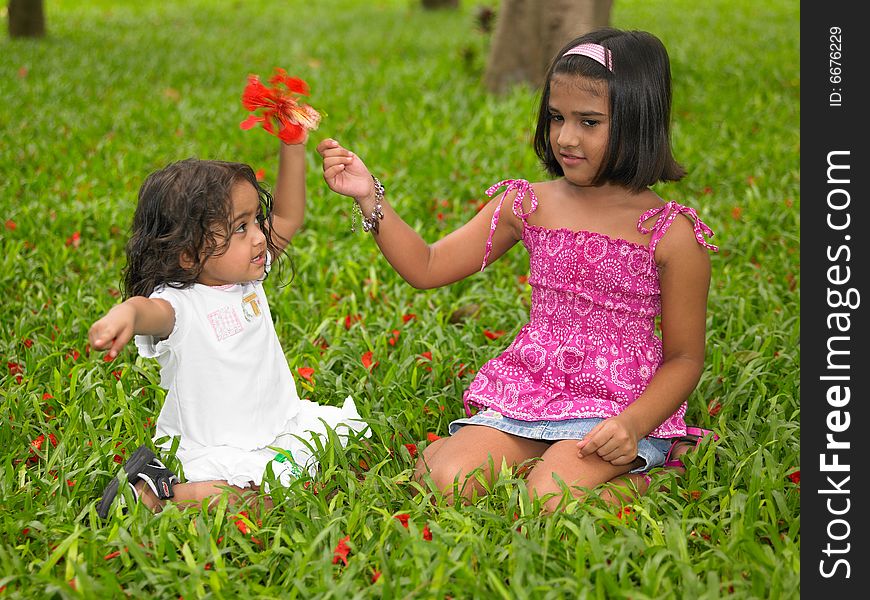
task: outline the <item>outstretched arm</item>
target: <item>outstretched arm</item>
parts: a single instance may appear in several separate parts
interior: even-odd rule
[[[306,199],[305,172],[306,167],[305,144],[306,139],[297,144],[288,144],[281,142],[280,147],[279,162],[276,186],[273,196],[272,225],[273,239],[281,252],[301,227],[304,220]]]
[[[174,309],[167,301],[160,299],[151,299],[136,295],[115,306],[103,317],[94,323],[89,330],[89,342],[92,348],[99,350],[108,350],[109,359],[114,359],[126,343],[135,335],[150,335],[160,338],[168,337],[174,327],[175,317]]]
[[[432,244],[426,243],[417,232],[401,219],[385,197],[381,204],[384,216],[374,237],[385,258],[408,283],[419,289],[440,287],[464,278],[480,270],[496,201],[491,202],[464,225]],[[360,158],[330,138],[318,144],[317,150],[323,158],[324,178],[331,189],[340,194],[354,198],[366,216],[371,215],[376,202],[375,187],[370,173]],[[495,260],[519,240],[519,232],[515,217],[504,212],[494,235],[490,260]]]

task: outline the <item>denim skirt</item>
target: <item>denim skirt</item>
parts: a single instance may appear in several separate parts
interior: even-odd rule
[[[505,416],[493,409],[487,409],[469,417],[452,421],[447,429],[452,436],[464,425],[474,425],[490,427],[512,435],[535,440],[545,441],[582,440],[596,425],[604,420],[600,418],[580,418],[561,420],[522,421]],[[638,457],[644,460],[645,464],[630,471],[632,473],[641,473],[663,465],[673,440],[646,436],[638,441]]]

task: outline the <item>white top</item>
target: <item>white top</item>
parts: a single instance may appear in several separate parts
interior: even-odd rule
[[[291,372],[276,333],[262,283],[255,281],[242,284],[214,287],[197,284],[183,290],[160,285],[149,297],[167,300],[175,310],[175,325],[169,337],[160,341],[151,336],[136,336],[135,342],[141,356],[157,359],[160,365],[160,385],[168,391],[156,425],[155,440],[165,436],[180,436],[180,449],[220,446],[230,446],[247,450],[265,447],[279,435],[287,421],[299,412],[301,404]]]

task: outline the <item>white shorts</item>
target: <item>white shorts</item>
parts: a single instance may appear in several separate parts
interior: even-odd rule
[[[226,446],[201,447],[190,449],[178,448],[175,455],[181,463],[183,471],[183,480],[188,482],[209,481],[225,481],[231,485],[244,488],[254,485],[260,486],[266,473],[266,467],[271,464],[276,480],[286,486],[306,469],[313,476],[319,464],[311,451],[317,447],[313,440],[318,437],[324,444],[327,439],[327,425],[335,431],[342,444],[346,444],[348,436],[365,431],[364,438],[371,435],[366,423],[362,421],[352,398],[348,396],[341,407],[323,405],[307,400],[301,400],[302,406],[296,415],[286,423],[281,434],[264,448],[249,450]]]

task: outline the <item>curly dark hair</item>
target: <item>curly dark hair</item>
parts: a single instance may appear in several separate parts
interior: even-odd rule
[[[201,273],[205,259],[226,252],[230,239],[229,235],[218,235],[223,231],[229,233],[231,214],[231,190],[236,183],[247,181],[258,191],[262,212],[260,224],[266,239],[267,250],[273,261],[277,261],[280,254],[272,238],[272,196],[257,180],[252,167],[242,163],[190,158],[172,163],[150,174],[140,187],[137,207],[133,219],[131,236],[126,245],[127,264],[124,270],[123,292],[125,298],[136,296],[149,296],[159,284],[182,289],[193,285]],[[193,263],[188,269],[181,266],[181,256]]]

